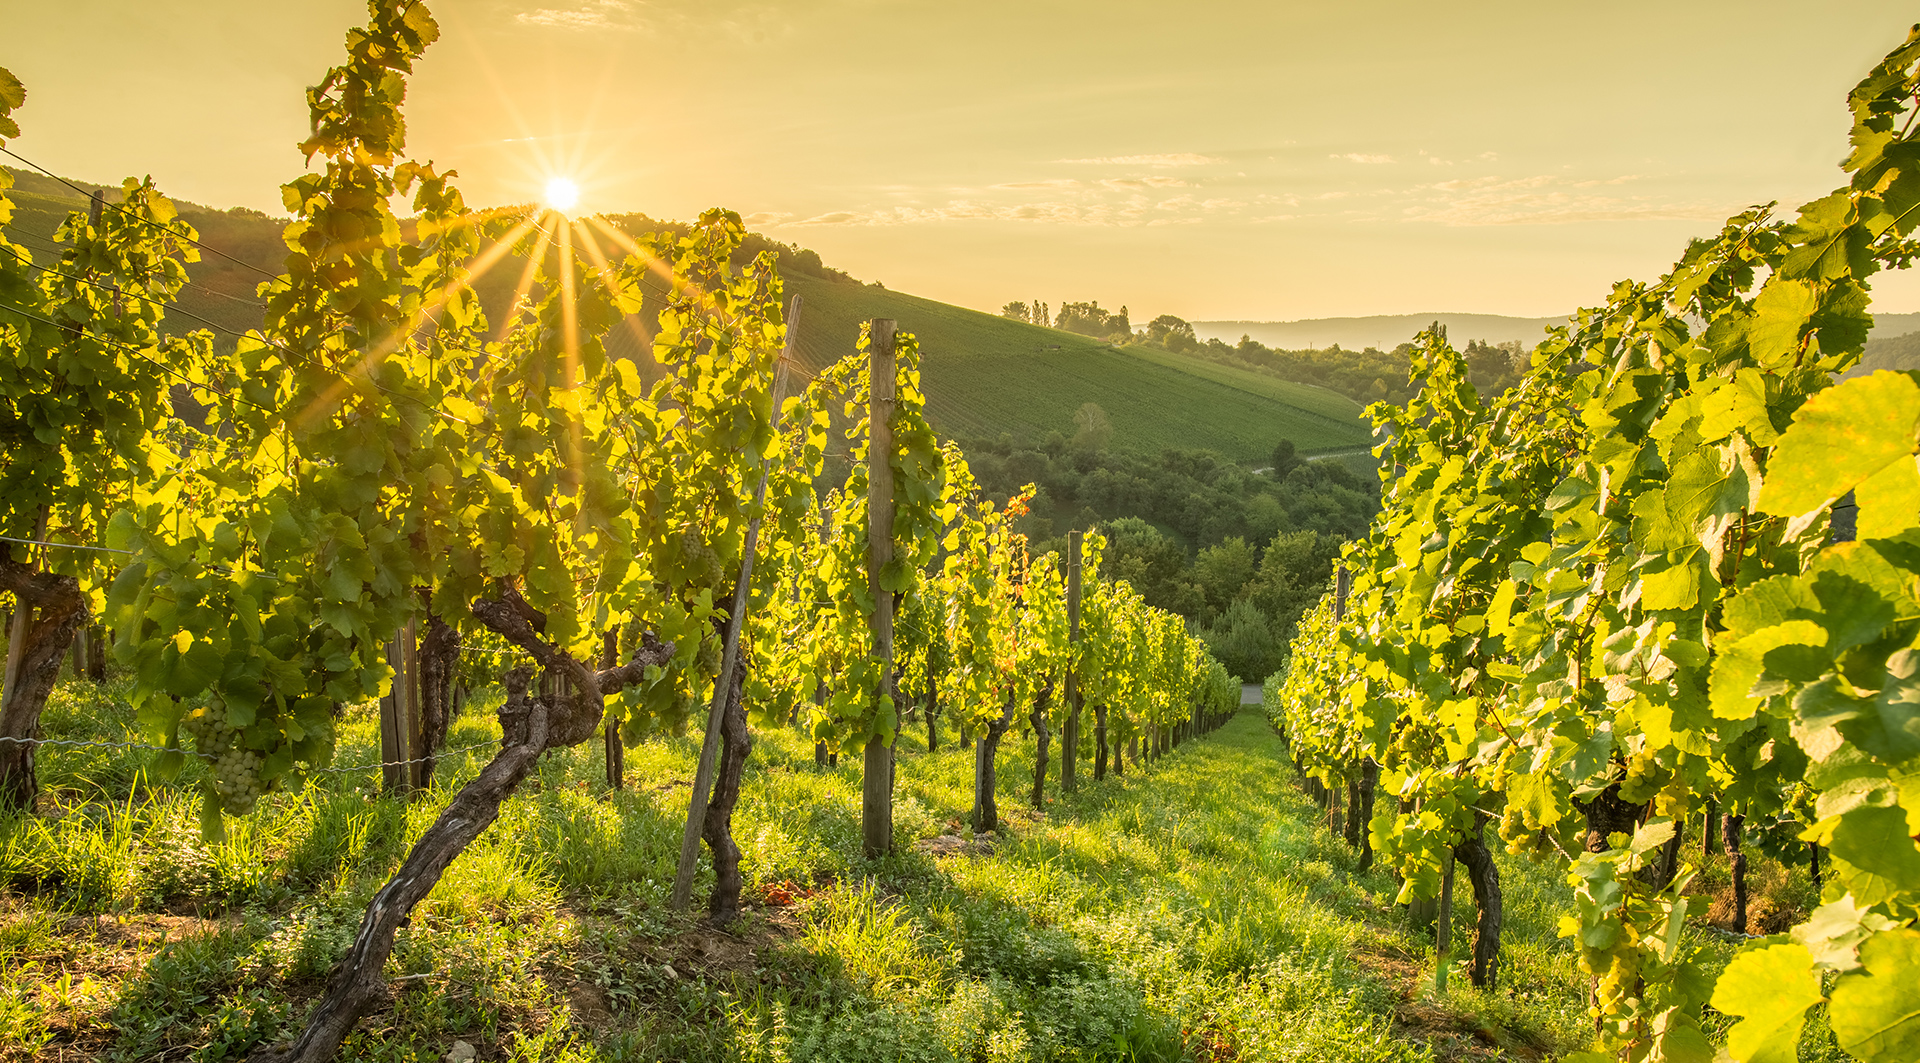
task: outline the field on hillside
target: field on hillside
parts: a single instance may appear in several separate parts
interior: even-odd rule
[[[1098,403],[1115,426],[1113,447],[1151,454],[1165,448],[1212,449],[1235,461],[1253,461],[1268,455],[1280,438],[1291,438],[1302,452],[1356,446],[1369,441],[1356,404],[1308,387],[1300,395],[1175,367],[1084,337],[872,287],[836,284],[795,276],[787,287],[805,299],[799,345],[805,364],[819,368],[851,350],[861,321],[890,316],[920,340],[930,419],[942,432],[961,437],[1073,435],[1073,414],[1086,402]]]
[[[463,1039],[485,1060],[1354,1060],[1530,1059],[1579,1047],[1587,1032],[1583,983],[1552,923],[1566,890],[1545,867],[1501,856],[1509,945],[1502,989],[1474,991],[1460,975],[1444,999],[1431,993],[1432,937],[1407,925],[1386,873],[1354,874],[1353,857],[1298,790],[1281,745],[1254,709],[1156,763],[1030,809],[1031,742],[1007,737],[999,792],[1010,824],[996,837],[974,839],[964,827],[973,757],[944,734],[941,751],[927,755],[923,728],[908,729],[897,774],[899,854],[871,864],[859,858],[859,768],[814,769],[810,747],[789,730],[758,734],[736,823],[755,904],[732,934],[673,916],[665,907],[696,740],[660,739],[629,752],[629,789],[609,793],[591,748],[556,751],[414,915],[387,973],[408,979],[347,1043],[342,1060],[433,1061]],[[302,794],[272,795],[220,845],[200,842],[189,788],[156,783],[146,753],[55,748],[41,758],[54,814],[0,822],[0,1060],[228,1060],[287,1033],[316,995],[372,892],[486,750],[452,758],[433,791],[412,805],[371,795],[371,771],[329,776]],[[117,686],[63,685],[47,715],[51,737],[123,740],[132,728]],[[363,706],[346,718],[338,764],[377,760],[373,715]],[[450,747],[486,742],[498,733],[484,697],[455,724]],[[1454,956],[1464,954],[1474,915],[1470,900],[1457,897]]]
[[[1286,380],[1149,346],[1135,345],[1118,348],[1122,353],[1190,375],[1197,376],[1272,399],[1341,424],[1363,418],[1363,406],[1353,400],[1328,389]]]

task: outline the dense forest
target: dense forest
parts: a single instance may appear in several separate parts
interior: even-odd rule
[[[974,440],[963,443],[984,492],[1000,500],[1032,484],[1038,489],[1021,528],[1041,551],[1061,549],[1066,531],[1100,526],[1108,533],[1114,574],[1128,581],[1151,605],[1181,614],[1231,672],[1253,682],[1275,670],[1301,613],[1323,592],[1341,541],[1363,535],[1379,506],[1379,483],[1335,460],[1312,461],[1295,458],[1290,440],[1277,443],[1271,465],[1257,469],[1236,465],[1206,451],[1167,450],[1152,458],[1107,450],[1102,433],[1103,415],[1095,407],[1082,409],[1074,438],[1055,432],[1040,440]]]

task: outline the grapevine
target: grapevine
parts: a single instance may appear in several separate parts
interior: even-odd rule
[[[1563,926],[1594,986],[1595,1058],[1696,1060],[1709,1056],[1704,1007],[1741,1017],[1726,1045],[1735,1060],[1791,1058],[1809,1007],[1825,1002],[1839,1045],[1864,1060],[1910,1059],[1920,1044],[1911,987],[1919,984],[1920,804],[1911,785],[1920,753],[1902,695],[1913,632],[1911,531],[1920,521],[1912,376],[1882,372],[1834,386],[1834,376],[1857,363],[1870,326],[1868,276],[1909,264],[1920,207],[1920,155],[1908,117],[1919,80],[1920,28],[1851,92],[1850,184],[1783,220],[1764,206],[1737,215],[1654,284],[1628,282],[1541,343],[1521,387],[1484,404],[1465,381],[1464,364],[1437,330],[1421,337],[1414,370],[1422,395],[1404,411],[1376,405],[1387,503],[1369,537],[1345,550],[1352,597],[1323,603],[1301,626],[1286,674],[1269,683],[1271,708],[1305,770],[1332,784],[1377,761],[1384,792],[1370,823],[1372,843],[1405,880],[1402,901],[1433,896],[1449,855],[1472,862],[1484,821],[1497,816],[1508,847],[1561,861],[1574,891]],[[1690,914],[1679,832],[1711,800],[1733,815],[1796,817],[1804,839],[1830,848],[1834,869],[1821,908],[1788,934],[1747,944],[1715,983],[1681,933]],[[1860,543],[1833,541],[1830,507],[1849,490],[1860,499]],[[1494,947],[1475,954],[1475,981],[1493,980]]]

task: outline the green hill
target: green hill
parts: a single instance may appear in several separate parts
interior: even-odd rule
[[[1284,437],[1306,453],[1356,447],[1369,441],[1358,405],[1334,393],[1153,350],[1117,348],[1100,341],[854,282],[821,265],[810,252],[781,248],[789,291],[805,299],[798,344],[802,365],[815,370],[854,350],[861,321],[889,316],[920,339],[930,418],[940,432],[953,437],[1039,439],[1050,433],[1074,434],[1074,413],[1089,401],[1101,407],[1114,427],[1113,448],[1148,455],[1168,448],[1213,450],[1232,461],[1257,461]],[[207,244],[233,257],[207,253],[188,269],[194,283],[182,294],[174,321],[183,330],[212,325],[225,343],[259,322],[254,290],[263,277],[251,267],[278,274],[285,250],[279,236],[283,221],[246,209],[225,211],[183,202],[176,204]],[[50,177],[14,169],[16,212],[5,232],[47,266],[58,260],[52,235],[69,211],[86,209],[86,197]],[[476,286],[491,316],[503,311],[521,270],[504,262]],[[644,359],[644,345],[623,328],[608,338],[614,354]],[[635,216],[614,220],[638,232],[660,224]],[[87,191],[101,186],[75,182]]]
[[[1113,347],[1101,341],[877,288],[794,276],[787,287],[804,299],[798,346],[803,364],[816,369],[853,350],[862,320],[888,316],[920,341],[930,418],[942,432],[960,437],[1039,436],[1049,432],[1074,433],[1073,414],[1086,402],[1098,403],[1113,424],[1115,448],[1153,454],[1165,448],[1210,449],[1239,462],[1265,457],[1280,438],[1291,438],[1302,452],[1351,447],[1369,440],[1357,404],[1326,391],[1274,380],[1151,351]]]

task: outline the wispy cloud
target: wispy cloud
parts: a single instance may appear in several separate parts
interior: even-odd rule
[[[995,190],[1055,190],[1076,189],[1084,187],[1083,182],[1070,178],[1058,178],[1053,179],[1007,182],[989,186]]]
[[[514,19],[521,24],[581,31],[632,31],[647,28],[639,16],[639,5],[631,0],[584,0],[564,7],[536,8],[515,14]]]
[[[1384,154],[1344,153],[1328,155],[1330,159],[1347,161],[1359,164],[1374,165],[1389,164],[1395,161],[1392,155]]]
[[[757,2],[711,2],[690,10],[668,9],[653,0],[570,0],[550,6],[536,7],[513,14],[514,21],[523,25],[582,32],[641,32],[651,35],[683,35],[690,32],[717,33],[748,44],[761,43],[786,35],[793,27],[787,12],[777,5]]]
[[[1067,164],[1132,166],[1169,167],[1184,167],[1216,164],[1226,161],[1219,158],[1193,153],[1153,154],[1054,160],[1058,163]]]
[[[1186,181],[1165,176],[1149,175],[1150,176],[1107,179],[1098,182],[1100,187],[1110,190],[1144,191],[1148,189],[1178,187],[1191,187]]]
[[[743,219],[750,226],[774,226],[780,224],[795,216],[792,212],[774,211],[763,211],[750,214]]]
[[[1186,224],[1201,221],[1189,196],[1151,205],[1139,198],[1122,203],[1051,200],[1018,204],[996,204],[963,199],[932,207],[904,206],[857,211],[832,211],[787,224],[798,226],[893,226],[965,221],[1025,222],[1096,226],[1127,226],[1165,224]]]
[[[1577,180],[1555,175],[1535,175],[1517,178],[1489,177],[1445,181],[1418,186],[1408,192],[1415,201],[1401,208],[1400,215],[1404,220],[1451,226],[1475,226],[1651,220],[1717,220],[1737,209],[1737,205],[1672,200],[1655,195],[1623,195],[1600,191],[1642,180],[1640,174]]]

